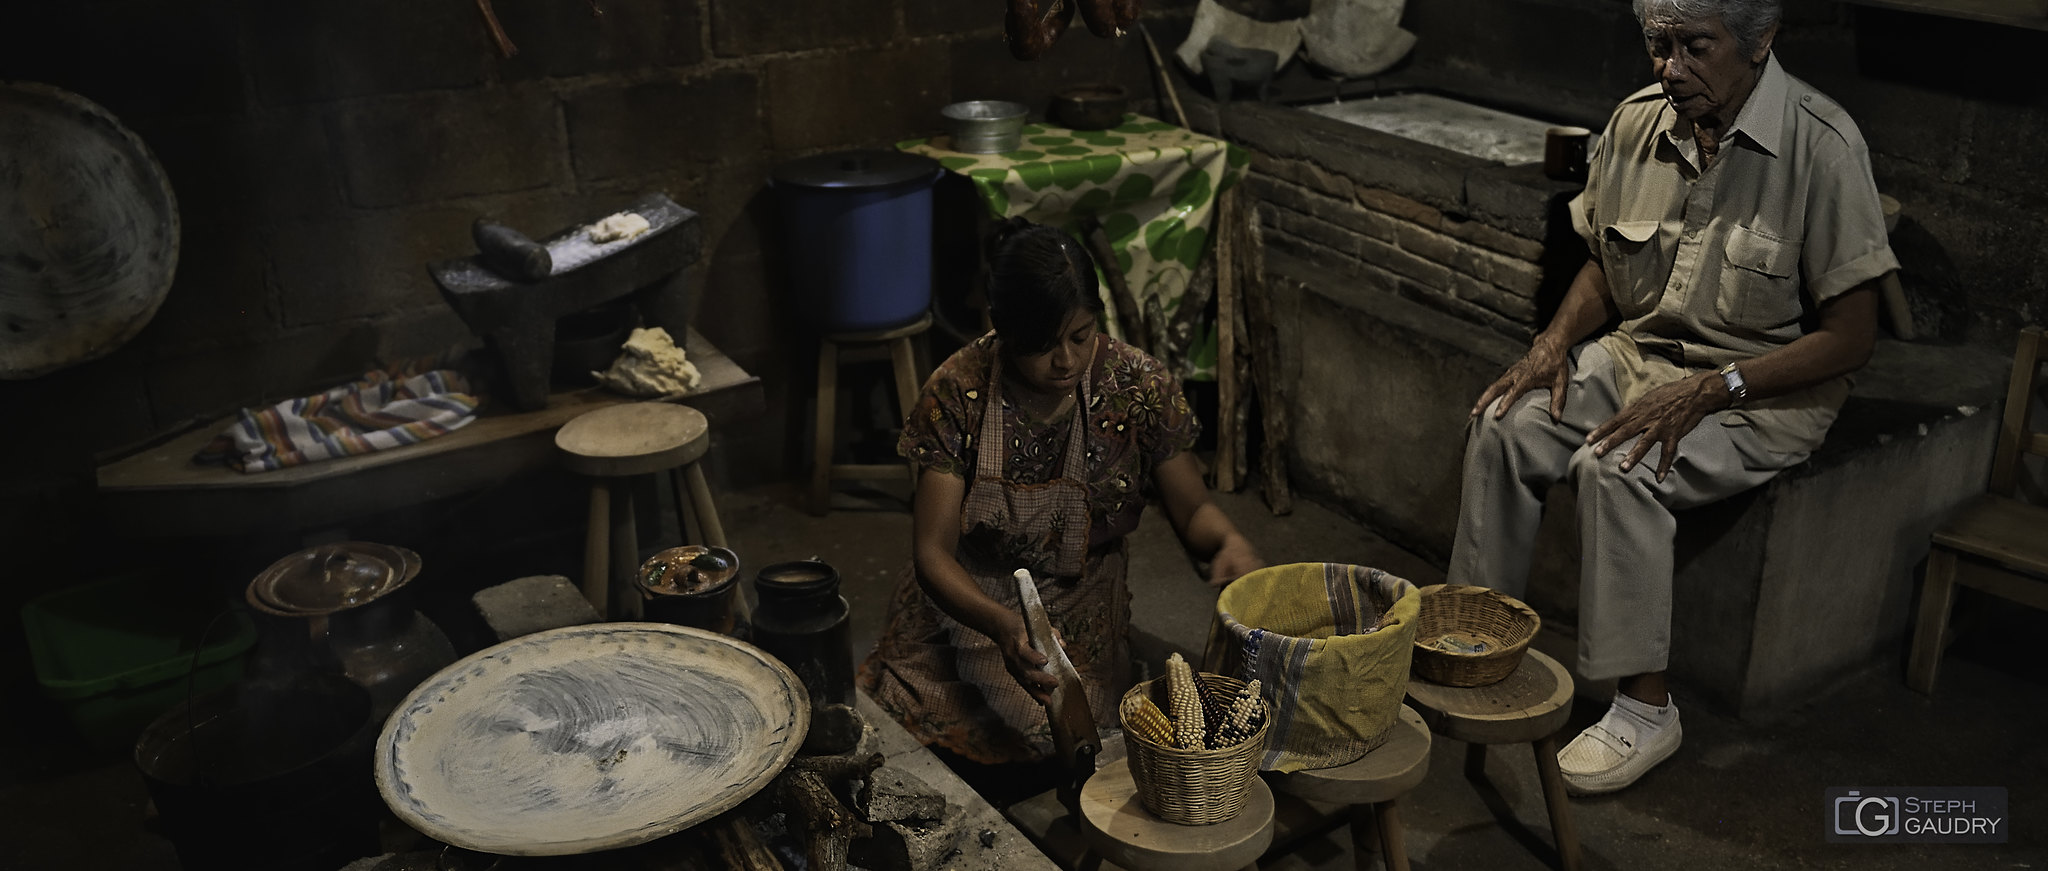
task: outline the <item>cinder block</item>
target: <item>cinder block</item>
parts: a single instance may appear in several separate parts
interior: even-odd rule
[[[907,32],[913,36],[923,36],[965,33],[979,31],[1000,31],[1004,24],[1004,11],[995,4],[965,3],[954,0],[903,0],[903,16]]]
[[[1094,37],[1076,22],[1062,39],[1036,61],[1018,62],[1010,53],[1000,31],[1001,18],[979,4],[952,4],[991,20],[998,28],[952,41],[949,55],[951,85],[946,102],[973,100],[1010,100],[1029,105],[1035,117],[1043,117],[1054,93],[1071,86],[1101,82],[1120,85],[1134,101],[1154,94],[1142,39],[1134,34],[1114,43]],[[1161,105],[1154,114],[1170,119],[1170,108]],[[918,129],[936,128],[940,123],[936,116]],[[1155,37],[1164,40],[1163,32],[1154,30]]]
[[[687,164],[706,164],[725,156],[753,154],[765,149],[767,141],[759,103],[759,86],[751,72],[734,70],[683,82],[659,82],[587,90],[568,97],[565,106],[571,149],[578,179],[601,180],[675,171]]]
[[[888,49],[775,59],[766,67],[768,105],[775,108],[769,119],[773,146],[779,153],[828,148],[885,147],[899,140],[940,129],[940,110],[947,102],[947,56],[943,42],[896,46]]]
[[[529,190],[568,182],[561,157],[564,145],[555,97],[539,90],[493,89],[392,98],[342,107],[330,116],[330,136],[343,167],[349,202],[362,207],[383,207],[474,195]]]
[[[794,5],[747,0],[710,0],[712,44],[718,56],[739,56],[803,50],[832,46],[874,45],[886,42],[895,34],[894,5],[834,2]]]
[[[414,0],[353,0],[347,3],[257,2],[242,6],[251,73],[263,104],[281,105],[369,95],[467,87],[482,82],[494,48],[473,3],[425,3]]]
[[[99,103],[149,139],[148,120],[156,118],[234,115],[246,109],[242,56],[238,43],[238,6],[216,0],[145,0],[117,4],[53,3],[47,21],[19,17],[31,4],[12,4],[6,29],[15,31],[32,44],[16,49],[0,38],[0,55],[36,54],[46,47],[53,55],[0,71],[0,79],[21,78],[63,86]]]
[[[321,118],[312,111],[272,113],[262,119],[211,117],[190,119],[157,127],[147,139],[171,181],[189,230],[192,223],[207,221],[206,214],[224,226],[260,226],[266,219],[334,214],[343,208],[335,162]]]
[[[587,3],[558,0],[495,0],[494,7],[501,23],[519,50],[516,56],[496,61],[505,78],[514,80],[541,77],[563,77],[655,67],[670,68],[685,67],[701,61],[704,52],[699,5],[668,0],[603,0],[601,16],[593,16]]]
[[[233,217],[194,210],[185,213],[177,270],[171,290],[145,331],[158,353],[175,353],[202,345],[261,341],[280,333],[260,240],[240,234]]]
[[[550,629],[601,622],[602,618],[583,595],[565,576],[543,575],[521,578],[481,590],[472,596],[472,603],[500,642]]]
[[[425,268],[425,263],[474,250],[469,228],[476,214],[464,209],[424,209],[368,213],[346,218],[283,224],[265,235],[278,285],[282,321],[289,326],[322,324],[340,320],[444,305]]]

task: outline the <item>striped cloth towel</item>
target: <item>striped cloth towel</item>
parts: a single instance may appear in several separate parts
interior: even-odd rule
[[[223,464],[248,474],[409,445],[458,429],[475,419],[478,402],[461,373],[441,368],[416,375],[372,370],[359,380],[314,395],[287,400],[264,408],[242,409],[234,422],[194,457],[195,462]]]
[[[1260,679],[1274,706],[1262,769],[1287,772],[1352,763],[1385,741],[1403,705],[1421,596],[1413,583],[1377,569],[1345,564],[1302,563],[1267,567],[1248,573],[1225,588],[1217,603],[1219,622],[1226,633],[1221,640],[1241,646],[1242,680]]]

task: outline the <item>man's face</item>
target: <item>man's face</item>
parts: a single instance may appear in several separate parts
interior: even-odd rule
[[[1729,122],[1734,119],[1722,116],[1721,109],[1741,102],[1753,86],[1757,67],[1768,53],[1772,33],[1767,33],[1753,53],[1744,54],[1718,16],[1701,20],[1681,20],[1675,17],[1653,18],[1644,25],[1646,45],[1653,62],[1653,68],[1666,97],[1680,115],[1694,122],[1707,117]]]

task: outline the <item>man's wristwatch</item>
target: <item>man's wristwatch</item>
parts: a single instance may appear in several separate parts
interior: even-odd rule
[[[1719,374],[1722,379],[1731,398],[1731,407],[1742,404],[1749,397],[1745,381],[1736,364],[1731,362],[1719,370]]]

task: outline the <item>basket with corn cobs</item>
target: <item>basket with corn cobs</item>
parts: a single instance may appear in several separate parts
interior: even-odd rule
[[[1216,674],[1196,674],[1178,653],[1168,659],[1165,676],[1135,685],[1123,698],[1120,709],[1130,763],[1139,798],[1146,809],[1162,819],[1184,825],[1204,825],[1232,819],[1245,805],[1265,747],[1269,709],[1257,680],[1248,683]]]

